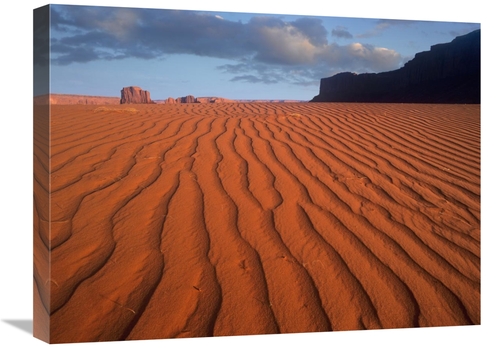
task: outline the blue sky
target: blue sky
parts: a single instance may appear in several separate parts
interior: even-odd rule
[[[310,100],[318,93],[320,79],[344,71],[360,73],[395,70],[414,57],[415,53],[429,50],[431,45],[447,42],[480,27],[480,23],[359,18],[261,13],[251,13],[106,7],[52,5],[51,20],[51,92],[56,93],[113,96],[119,96],[122,87],[134,85],[150,91],[152,99],[163,99],[188,95],[203,96],[216,96],[233,99],[287,99]]]

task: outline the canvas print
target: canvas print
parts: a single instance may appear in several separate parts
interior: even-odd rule
[[[34,159],[34,337],[52,343],[112,341],[476,325],[480,325],[480,23],[443,22],[88,6],[48,5],[34,10]]]

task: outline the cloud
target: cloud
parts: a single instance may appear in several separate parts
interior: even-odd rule
[[[224,58],[232,58],[241,56],[243,47],[237,43],[237,38],[241,35],[242,23],[225,21],[215,16],[195,13],[190,11],[163,11],[143,9],[99,8],[80,6],[53,6],[53,13],[57,13],[52,19],[52,27],[58,34],[55,43],[66,47],[67,58],[74,56],[70,51],[76,51],[84,47],[95,52],[97,57],[101,58],[100,50],[116,51],[119,58],[123,54],[130,57],[143,58],[152,58],[170,54],[181,53]],[[57,55],[53,62],[57,64],[61,63]]]
[[[336,28],[331,31],[331,35],[334,37],[342,39],[352,39],[353,37],[353,36],[347,29],[347,28],[341,26],[337,26]]]
[[[389,70],[401,61],[401,56],[396,52],[392,50],[384,48],[376,47],[369,45],[364,45],[360,43],[354,43],[346,46],[344,54],[346,54],[348,58],[345,59],[351,59],[358,63],[360,68],[362,67],[367,70],[378,71],[385,71]]]
[[[328,43],[328,32],[319,18],[301,17],[289,22],[275,16],[255,16],[245,23],[225,19],[221,16],[203,12],[99,7],[53,5],[51,21],[52,29],[52,62],[56,65],[64,65],[102,60],[115,60],[127,58],[155,59],[174,54],[186,54],[227,59],[235,63],[219,66],[220,70],[233,76],[228,80],[270,84],[284,81],[295,84],[307,85],[331,74],[342,71],[376,72],[398,68],[401,58],[396,51],[355,43],[342,46]],[[353,38],[345,28],[338,27],[330,33],[336,38]]]
[[[274,79],[269,77],[270,76],[265,76],[245,75],[238,75],[240,76],[233,77],[230,81],[235,82],[242,81],[252,83],[257,83],[274,84],[280,82],[278,79]]]
[[[48,48],[50,43],[49,30],[48,24],[50,19],[49,13],[44,11],[38,11],[36,16],[34,16],[33,29],[33,38],[36,43],[33,47],[34,50],[33,53],[34,64],[38,67],[48,68],[50,60],[49,62],[50,53]]]
[[[311,43],[316,46],[328,45],[327,35],[327,31],[322,24],[321,20],[317,18],[300,18],[290,23],[292,27],[293,27],[300,31],[302,35],[306,36]]]
[[[252,46],[256,53],[254,59],[258,61],[274,64],[294,65],[299,64],[313,64],[315,55],[319,48],[311,40],[308,33],[304,33],[301,29],[289,23],[282,22],[278,23],[271,21],[252,20],[249,25],[249,29],[251,36]]]
[[[358,38],[369,38],[381,35],[384,31],[392,27],[397,26],[408,26],[415,22],[416,21],[403,20],[382,19],[378,20],[376,26],[372,29],[364,33],[355,36]]]
[[[84,63],[96,60],[100,58],[104,58],[103,55],[99,55],[96,50],[90,48],[82,47],[78,47],[73,49],[69,52],[64,46],[54,45],[52,47],[52,51],[57,53],[61,53],[58,58],[58,65],[68,65],[72,63]]]

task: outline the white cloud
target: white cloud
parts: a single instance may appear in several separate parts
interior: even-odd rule
[[[394,70],[398,68],[402,62],[402,58],[400,54],[393,50],[381,47],[376,47],[357,42],[342,46],[335,44],[329,45],[325,50],[322,59],[326,65],[336,68],[336,72],[349,71],[358,73],[371,72],[378,72]]]
[[[313,64],[315,61],[315,55],[319,52],[319,48],[313,45],[308,38],[296,30],[292,26],[288,25],[280,28],[274,27],[263,27],[259,29],[259,38],[263,49],[257,54],[257,58],[273,63],[290,64]]]

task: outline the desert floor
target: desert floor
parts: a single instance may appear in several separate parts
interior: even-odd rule
[[[480,324],[480,105],[357,104],[321,103],[275,104],[225,103],[219,104],[77,106],[52,105],[50,161],[51,175],[50,232],[35,203],[35,229],[46,233],[35,234],[35,249],[51,248],[51,267],[48,279],[35,272],[35,289],[50,289],[50,300],[43,303],[50,312],[51,342],[92,341],[418,327]]]

